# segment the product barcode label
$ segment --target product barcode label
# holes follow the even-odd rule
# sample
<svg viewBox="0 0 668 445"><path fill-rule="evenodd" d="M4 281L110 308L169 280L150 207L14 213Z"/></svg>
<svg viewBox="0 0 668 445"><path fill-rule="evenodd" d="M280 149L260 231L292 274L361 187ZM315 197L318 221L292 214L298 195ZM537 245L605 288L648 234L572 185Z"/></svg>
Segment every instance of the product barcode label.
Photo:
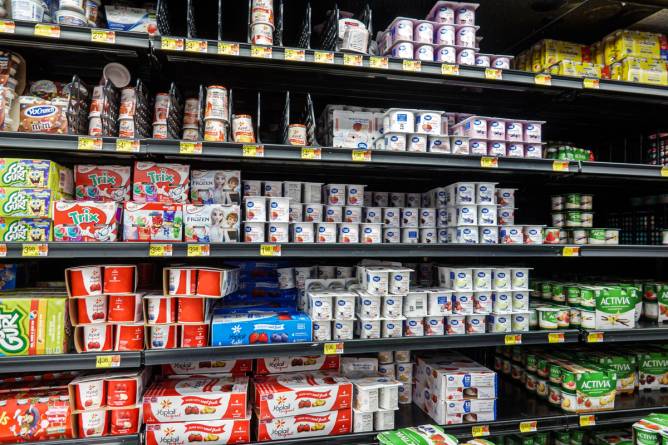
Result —
<svg viewBox="0 0 668 445"><path fill-rule="evenodd" d="M202 256L210 256L210 244L189 244L187 247L187 256L191 257Z"/></svg>
<svg viewBox="0 0 668 445"><path fill-rule="evenodd" d="M149 256L154 257L159 257L172 256L173 251L172 244L149 244Z"/></svg>
<svg viewBox="0 0 668 445"><path fill-rule="evenodd" d="M369 66L372 68L384 69L388 69L389 65L389 61L387 57L371 56L369 59Z"/></svg>
<svg viewBox="0 0 668 445"><path fill-rule="evenodd" d="M45 37L56 38L60 38L60 28L58 25L40 24L36 24L34 28L34 35Z"/></svg>
<svg viewBox="0 0 668 445"><path fill-rule="evenodd" d="M281 256L281 245L264 244L260 246L260 255L263 256Z"/></svg>
<svg viewBox="0 0 668 445"><path fill-rule="evenodd" d="M520 334L508 334L510 335L505 335L504 342L505 345L518 345L522 343L522 335Z"/></svg>
<svg viewBox="0 0 668 445"><path fill-rule="evenodd" d="M162 36L161 39L161 49L165 50L180 51L184 51L184 39L180 38L175 38Z"/></svg>
<svg viewBox="0 0 668 445"><path fill-rule="evenodd" d="M204 40L194 40L188 39L185 43L185 51L187 52L206 53L208 49L208 42Z"/></svg>
<svg viewBox="0 0 668 445"><path fill-rule="evenodd" d="M15 32L15 22L14 22L10 20L0 20L0 33L7 33L14 34Z"/></svg>
<svg viewBox="0 0 668 445"><path fill-rule="evenodd" d="M339 355L344 353L344 345L343 341L338 343L325 343L324 346L324 354L327 355Z"/></svg>
<svg viewBox="0 0 668 445"><path fill-rule="evenodd" d="M140 141L132 139L116 139L116 151L121 152L129 152L136 153L140 151Z"/></svg>
<svg viewBox="0 0 668 445"><path fill-rule="evenodd" d="M579 423L581 427L595 426L596 424L596 420L595 415L581 415L579 419Z"/></svg>
<svg viewBox="0 0 668 445"><path fill-rule="evenodd" d="M480 437L489 436L490 434L489 425L475 425L477 426L472 426L471 435L474 437Z"/></svg>
<svg viewBox="0 0 668 445"><path fill-rule="evenodd" d="M77 150L102 150L103 142L102 138L94 137L78 137Z"/></svg>
<svg viewBox="0 0 668 445"><path fill-rule="evenodd" d="M179 154L202 154L202 142L184 141L180 141L179 150Z"/></svg>

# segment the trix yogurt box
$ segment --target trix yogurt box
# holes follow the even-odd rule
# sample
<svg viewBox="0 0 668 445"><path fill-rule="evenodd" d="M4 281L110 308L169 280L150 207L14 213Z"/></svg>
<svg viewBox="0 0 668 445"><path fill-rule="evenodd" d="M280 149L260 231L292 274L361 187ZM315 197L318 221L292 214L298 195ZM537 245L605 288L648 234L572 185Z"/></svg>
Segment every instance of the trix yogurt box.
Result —
<svg viewBox="0 0 668 445"><path fill-rule="evenodd" d="M48 160L26 159L0 158L0 186L5 187L30 188L45 188L66 194L72 194L73 190L73 179L71 169L63 167L56 163Z"/></svg>
<svg viewBox="0 0 668 445"><path fill-rule="evenodd" d="M300 312L276 312L268 310L250 310L242 312L228 312L223 308L219 308L214 311L211 327L211 342L212 346L250 344L283 343L308 342L312 340L312 322L308 316Z"/></svg>
<svg viewBox="0 0 668 445"><path fill-rule="evenodd" d="M105 166L93 165L76 165L74 170L75 196L76 200L87 200L110 201L122 202L130 200L130 185L131 167L127 166L109 165Z"/></svg>
<svg viewBox="0 0 668 445"><path fill-rule="evenodd" d="M145 440L146 445L184 444L193 443L205 443L209 445L220 445L250 443L250 413L246 419L175 422L171 423L151 424L146 425Z"/></svg>
<svg viewBox="0 0 668 445"><path fill-rule="evenodd" d="M270 441L286 439L319 436L330 436L350 433L352 426L352 409L349 408L336 411L325 411L312 414L305 414L258 421L258 441Z"/></svg>
<svg viewBox="0 0 668 445"><path fill-rule="evenodd" d="M53 241L81 241L86 242L101 241L116 241L118 225L117 216L118 206L116 202L74 201L57 201L54 206L53 219Z"/></svg>
<svg viewBox="0 0 668 445"><path fill-rule="evenodd" d="M240 185L240 171L236 170L193 170L191 173L191 182L190 186L191 194L191 202L194 204L221 204L225 205L234 204L240 204L240 198L241 194Z"/></svg>
<svg viewBox="0 0 668 445"><path fill-rule="evenodd" d="M51 238L51 219L13 218L12 217L6 218L0 217L0 241L5 242L36 242L49 241Z"/></svg>
<svg viewBox="0 0 668 445"><path fill-rule="evenodd" d="M239 205L220 205L214 204L194 205L188 204L184 206L185 241L189 241L211 243L234 242L239 241L240 213L240 209Z"/></svg>
<svg viewBox="0 0 668 445"><path fill-rule="evenodd" d="M255 405L256 414L259 420L266 420L281 417L352 408L353 385L347 378L340 376L336 373L320 372L312 373L294 373L270 376L256 377L255 382Z"/></svg>
<svg viewBox="0 0 668 445"><path fill-rule="evenodd" d="M194 378L172 379L163 380L155 383L144 393L143 402L145 423L179 422L227 419L247 419L247 403L248 377L218 377L216 378Z"/></svg>
<svg viewBox="0 0 668 445"><path fill-rule="evenodd" d="M190 170L189 165L146 162L136 162L134 167L133 200L137 202L154 202L177 203L186 203L189 195L189 174Z"/></svg>

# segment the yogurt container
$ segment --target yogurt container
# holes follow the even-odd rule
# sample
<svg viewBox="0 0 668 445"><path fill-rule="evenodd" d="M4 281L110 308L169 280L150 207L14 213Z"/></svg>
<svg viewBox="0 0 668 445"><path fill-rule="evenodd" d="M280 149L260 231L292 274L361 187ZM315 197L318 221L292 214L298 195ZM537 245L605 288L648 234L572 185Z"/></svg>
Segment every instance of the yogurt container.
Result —
<svg viewBox="0 0 668 445"><path fill-rule="evenodd" d="M470 154L469 141L466 137L452 136L450 139L451 154L467 155Z"/></svg>
<svg viewBox="0 0 668 445"><path fill-rule="evenodd" d="M357 310L357 314L362 318L367 319L376 319L380 318L381 310L381 297L378 295L374 295L365 293L361 293L356 306Z"/></svg>
<svg viewBox="0 0 668 445"><path fill-rule="evenodd" d="M356 206L345 206L343 209L343 222L350 223L362 223L362 207Z"/></svg>
<svg viewBox="0 0 668 445"><path fill-rule="evenodd" d="M465 315L450 315L445 317L445 323L446 331L447 335L457 335L466 333L465 328Z"/></svg>
<svg viewBox="0 0 668 445"><path fill-rule="evenodd" d="M382 224L365 223L360 225L361 237L361 243L371 244L382 243Z"/></svg>
<svg viewBox="0 0 668 445"><path fill-rule="evenodd" d="M381 320L377 320L357 319L357 326L359 338L366 339L374 339L381 338Z"/></svg>
<svg viewBox="0 0 668 445"><path fill-rule="evenodd" d="M372 295L384 295L389 292L390 270L383 267L365 267L365 274L364 285L365 291Z"/></svg>
<svg viewBox="0 0 668 445"><path fill-rule="evenodd" d="M453 24L455 23L455 9L458 3L448 2L437 2L428 15L428 19L434 21L438 23Z"/></svg>
<svg viewBox="0 0 668 445"><path fill-rule="evenodd" d="M483 291L478 291L473 293L473 312L476 314L487 314L493 311L493 295L491 292Z"/></svg>
<svg viewBox="0 0 668 445"><path fill-rule="evenodd" d="M389 192L389 202L391 206L396 207L406 207L406 194L404 193L391 192L390 194Z"/></svg>
<svg viewBox="0 0 668 445"><path fill-rule="evenodd" d="M514 311L511 315L511 330L514 332L518 332L529 331L529 318L530 313L527 311Z"/></svg>
<svg viewBox="0 0 668 445"><path fill-rule="evenodd" d="M512 300L512 291L495 291L492 295L493 306L493 311L499 313L503 313L511 311L513 305Z"/></svg>
<svg viewBox="0 0 668 445"><path fill-rule="evenodd" d="M414 46L414 56L412 57L414 60L429 61L434 61L434 49L433 45L429 44L417 44L417 42Z"/></svg>
<svg viewBox="0 0 668 445"><path fill-rule="evenodd" d="M497 226L497 205L478 205L477 209L478 211L478 226Z"/></svg>
<svg viewBox="0 0 668 445"><path fill-rule="evenodd" d="M494 312L489 314L487 320L490 332L511 332L511 325L512 315L509 313L498 313Z"/></svg>
<svg viewBox="0 0 668 445"><path fill-rule="evenodd" d="M482 314L476 315L467 315L465 321L465 328L467 334L477 334L486 332L486 315Z"/></svg>
<svg viewBox="0 0 668 445"><path fill-rule="evenodd" d="M271 222L289 222L289 198L279 197L269 197L268 200L268 213L269 211L268 220Z"/></svg>
<svg viewBox="0 0 668 445"><path fill-rule="evenodd" d="M511 281L511 285L512 289L517 290L525 290L529 288L529 274L530 268L514 267L510 269Z"/></svg>
<svg viewBox="0 0 668 445"><path fill-rule="evenodd" d="M493 268L472 268L473 291L484 291L492 289L492 284Z"/></svg>
<svg viewBox="0 0 668 445"><path fill-rule="evenodd" d="M315 242L320 243L337 243L337 223L317 223L315 227L316 227Z"/></svg>
<svg viewBox="0 0 668 445"><path fill-rule="evenodd" d="M451 286L454 291L473 291L473 268L449 268L449 282Z"/></svg>
<svg viewBox="0 0 668 445"><path fill-rule="evenodd" d="M524 128L524 124L522 121L518 121L508 120L506 123L506 140L509 142L523 142L524 138L523 130Z"/></svg>
<svg viewBox="0 0 668 445"><path fill-rule="evenodd" d="M415 113L415 127L417 132L430 135L441 135L442 127L442 113L435 111L419 111Z"/></svg>
<svg viewBox="0 0 668 445"><path fill-rule="evenodd" d="M452 47L456 45L456 27L451 24L444 23L436 26L434 31L433 42L437 45L447 45Z"/></svg>
<svg viewBox="0 0 668 445"><path fill-rule="evenodd" d="M475 25L475 11L479 4L465 3L461 3L455 11L455 23L463 25Z"/></svg>
<svg viewBox="0 0 668 445"><path fill-rule="evenodd" d="M487 141L485 140L471 139L469 142L470 155L477 155L484 156L488 154Z"/></svg>
<svg viewBox="0 0 668 445"><path fill-rule="evenodd" d="M558 317L560 310L556 307L550 307L544 306L536 308L538 315L538 324L540 329L545 329L552 330L558 328Z"/></svg>
<svg viewBox="0 0 668 445"><path fill-rule="evenodd" d="M244 198L244 206L246 218L246 222L263 222L267 221L266 206L266 202L267 198L258 196L249 196Z"/></svg>
<svg viewBox="0 0 668 445"><path fill-rule="evenodd" d="M419 228L419 213L418 209L413 208L402 207L400 210L400 222L402 228Z"/></svg>
<svg viewBox="0 0 668 445"><path fill-rule="evenodd" d="M332 340L346 340L353 339L354 335L353 336L354 332L353 328L354 324L354 320L334 320L332 323Z"/></svg>
<svg viewBox="0 0 668 445"><path fill-rule="evenodd" d="M314 224L309 222L298 222L296 223L290 223L291 227L292 241L296 243L312 243L315 241Z"/></svg>
<svg viewBox="0 0 668 445"><path fill-rule="evenodd" d="M318 203L311 204L303 204L303 217L305 222L321 222L323 219L323 205Z"/></svg>
<svg viewBox="0 0 668 445"><path fill-rule="evenodd" d="M504 226L500 226L499 231L499 238L501 244L523 244L524 240L522 226L516 226L506 225ZM542 242L542 235L541 237L541 244Z"/></svg>
<svg viewBox="0 0 668 445"><path fill-rule="evenodd" d="M413 134L408 136L407 137L407 151L412 152L427 152L428 138L427 134Z"/></svg>
<svg viewBox="0 0 668 445"><path fill-rule="evenodd" d="M333 316L335 320L353 320L355 317L355 309L356 295L352 293L348 292L342 292L336 294L333 298L332 306L333 308Z"/></svg>
<svg viewBox="0 0 668 445"><path fill-rule="evenodd" d="M423 317L427 315L428 301L428 293L423 291L410 291L404 298L403 311L403 315L409 317Z"/></svg>
<svg viewBox="0 0 668 445"><path fill-rule="evenodd" d="M427 148L428 152L449 153L451 152L450 145L450 138L446 136L428 136L428 144Z"/></svg>
<svg viewBox="0 0 668 445"><path fill-rule="evenodd" d="M524 244L543 244L543 226L523 226L523 238Z"/></svg>
<svg viewBox="0 0 668 445"><path fill-rule="evenodd" d="M507 145L505 141L488 141L488 155L493 156L502 157L507 155L507 148L506 150Z"/></svg>
<svg viewBox="0 0 668 445"><path fill-rule="evenodd" d="M457 64L461 65L474 66L475 64L475 50L471 48L463 48L457 50L457 58L456 60Z"/></svg>
<svg viewBox="0 0 668 445"><path fill-rule="evenodd" d="M452 292L447 290L431 290L427 292L428 296L428 315L433 316L437 315L442 316L452 314Z"/></svg>
<svg viewBox="0 0 668 445"><path fill-rule="evenodd" d="M373 413L374 419L374 430L377 431L393 430L395 427L395 410L380 410Z"/></svg>
<svg viewBox="0 0 668 445"><path fill-rule="evenodd" d="M497 55L493 56L492 55L491 65L493 68L500 69L510 69L510 61L512 58L512 56Z"/></svg>
<svg viewBox="0 0 668 445"><path fill-rule="evenodd" d="M482 54L478 53L480 54L476 54L475 61L476 66L481 67L487 68L491 66L491 60L490 55L486 54Z"/></svg>
<svg viewBox="0 0 668 445"><path fill-rule="evenodd" d="M389 286L388 293L395 295L403 295L407 294L409 290L410 280L410 269L396 269L389 272L388 282Z"/></svg>
<svg viewBox="0 0 668 445"><path fill-rule="evenodd" d="M414 44L411 42L407 42L403 41L395 44L390 48L389 53L392 57L402 59L413 59L414 55Z"/></svg>
<svg viewBox="0 0 668 445"><path fill-rule="evenodd" d="M387 207L389 204L389 193L387 192L373 192L373 205L377 207Z"/></svg>
<svg viewBox="0 0 668 445"><path fill-rule="evenodd" d="M404 336L409 337L424 336L424 326L422 317L408 317L403 321L404 327Z"/></svg>
<svg viewBox="0 0 668 445"><path fill-rule="evenodd" d="M373 431L373 422L374 412L364 412L353 409L353 433L360 433L369 432Z"/></svg>
<svg viewBox="0 0 668 445"><path fill-rule="evenodd" d="M395 42L400 40L413 41L414 39L414 24L413 20L408 18L398 17L392 22L388 28L389 33L392 38Z"/></svg>
<svg viewBox="0 0 668 445"><path fill-rule="evenodd" d="M397 228L382 228L383 236L383 243L401 243L401 229Z"/></svg>
<svg viewBox="0 0 668 445"><path fill-rule="evenodd" d="M320 321L314 320L312 321L313 335L313 341L327 341L332 339L332 324L331 320L326 320Z"/></svg>
<svg viewBox="0 0 668 445"><path fill-rule="evenodd" d="M360 243L359 224L355 223L338 223L338 243Z"/></svg>
<svg viewBox="0 0 668 445"><path fill-rule="evenodd" d="M265 242L265 222L250 222L246 221L244 224L244 242L256 243L261 242Z"/></svg>
<svg viewBox="0 0 668 445"><path fill-rule="evenodd" d="M401 317L403 313L403 296L391 295L383 295L382 298L382 317L389 319L395 319Z"/></svg>
<svg viewBox="0 0 668 445"><path fill-rule="evenodd" d="M63 25L75 26L80 27L88 27L88 22L82 10L81 12L77 12L70 10L60 9L55 12L56 23ZM62 0L61 3L62 6Z"/></svg>
<svg viewBox="0 0 668 445"><path fill-rule="evenodd" d="M453 293L452 302L453 300L453 314L473 314L473 296L472 292L457 291Z"/></svg>
<svg viewBox="0 0 668 445"><path fill-rule="evenodd" d="M428 316L424 318L424 334L427 336L444 335L445 331L444 318L443 316Z"/></svg>
<svg viewBox="0 0 668 445"><path fill-rule="evenodd" d="M515 191L518 189L508 188L497 188L496 191L497 204L502 207L506 207L515 208Z"/></svg>
<svg viewBox="0 0 668 445"><path fill-rule="evenodd" d="M499 232L498 230L498 226L484 226L479 228L479 242L482 244L498 244L498 236Z"/></svg>
<svg viewBox="0 0 668 445"><path fill-rule="evenodd" d="M511 207L500 207L497 212L498 220L498 224L504 226L514 225L515 219L515 209Z"/></svg>
<svg viewBox="0 0 668 445"><path fill-rule="evenodd" d="M383 223L385 227L397 227L395 228L401 227L401 208L397 207L384 207L382 210L382 215Z"/></svg>
<svg viewBox="0 0 668 445"><path fill-rule="evenodd" d="M509 142L508 144L507 142L507 154L505 154L509 157L521 158L525 157L524 143Z"/></svg>
<svg viewBox="0 0 668 445"><path fill-rule="evenodd" d="M475 49L476 45L476 26L457 26L456 31L456 45L462 47ZM474 61L475 64L475 58Z"/></svg>
<svg viewBox="0 0 668 445"><path fill-rule="evenodd" d="M271 222L267 224L267 241L274 243L285 243L289 242L289 222Z"/></svg>
<svg viewBox="0 0 668 445"><path fill-rule="evenodd" d="M493 270L492 288L495 290L507 291L512 289L512 277L511 268L498 267Z"/></svg>
<svg viewBox="0 0 668 445"><path fill-rule="evenodd" d="M364 203L364 193L365 185L361 185L347 184L345 190L346 188L346 206L362 206Z"/></svg>
<svg viewBox="0 0 668 445"><path fill-rule="evenodd" d="M425 43L430 44L434 42L434 23L427 21L419 21L414 24L413 41L417 43Z"/></svg>

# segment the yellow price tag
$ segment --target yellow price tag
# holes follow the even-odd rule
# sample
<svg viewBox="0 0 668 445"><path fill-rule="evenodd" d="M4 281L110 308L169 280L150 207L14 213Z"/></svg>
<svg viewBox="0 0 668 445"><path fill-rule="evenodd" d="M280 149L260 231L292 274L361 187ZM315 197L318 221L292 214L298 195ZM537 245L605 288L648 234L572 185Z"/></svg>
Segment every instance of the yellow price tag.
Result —
<svg viewBox="0 0 668 445"><path fill-rule="evenodd" d="M522 335L520 334L508 334L510 335L505 335L504 342L505 345L518 345L522 343Z"/></svg>
<svg viewBox="0 0 668 445"><path fill-rule="evenodd" d="M60 38L60 28L58 25L40 24L36 24L34 28L34 35L38 36L54 38Z"/></svg>
<svg viewBox="0 0 668 445"><path fill-rule="evenodd" d="M548 343L563 343L565 340L564 333L560 332L556 332L558 333L548 333Z"/></svg>
<svg viewBox="0 0 668 445"><path fill-rule="evenodd" d="M667 166L663 166L660 171L660 175L663 177L667 177L668 175L668 168Z"/></svg>
<svg viewBox="0 0 668 445"><path fill-rule="evenodd" d="M273 57L273 52L272 47L252 45L251 48L251 57L272 59L271 58Z"/></svg>
<svg viewBox="0 0 668 445"><path fill-rule="evenodd" d="M184 141L180 141L179 148L179 154L202 154L202 142Z"/></svg>
<svg viewBox="0 0 668 445"><path fill-rule="evenodd" d="M491 68L486 68L484 73L484 77L487 79L494 80L501 80L502 78L502 71L501 69Z"/></svg>
<svg viewBox="0 0 668 445"><path fill-rule="evenodd" d="M120 367L121 361L121 355L100 355L96 357L96 368L115 368Z"/></svg>
<svg viewBox="0 0 668 445"><path fill-rule="evenodd" d="M217 53L223 55L238 56L240 52L238 43L222 42L218 42L217 49Z"/></svg>
<svg viewBox="0 0 668 445"><path fill-rule="evenodd" d="M102 138L90 137L79 137L77 147L78 150L98 150L96 151L102 150L103 141Z"/></svg>
<svg viewBox="0 0 668 445"><path fill-rule="evenodd" d="M296 49L286 48L284 52L284 60L295 61L305 61L306 59L306 55L305 50L300 49Z"/></svg>
<svg viewBox="0 0 668 445"><path fill-rule="evenodd" d="M91 41L93 42L111 44L115 44L115 31L110 30L96 29L91 29Z"/></svg>
<svg viewBox="0 0 668 445"><path fill-rule="evenodd" d="M488 157L482 156L480 162L482 168L498 168L498 158L494 157Z"/></svg>
<svg viewBox="0 0 668 445"><path fill-rule="evenodd" d="M587 335L587 343L598 343L603 342L604 337L604 333L602 332L589 332Z"/></svg>
<svg viewBox="0 0 668 445"><path fill-rule="evenodd" d="M370 162L371 160L371 150L352 150L352 161L359 162Z"/></svg>
<svg viewBox="0 0 668 445"><path fill-rule="evenodd" d="M180 38L167 37L163 36L161 39L161 49L165 50L180 51L184 51L184 39Z"/></svg>
<svg viewBox="0 0 668 445"><path fill-rule="evenodd" d="M421 61L417 60L403 60L402 67L403 71L416 72L420 72L421 70Z"/></svg>
<svg viewBox="0 0 668 445"><path fill-rule="evenodd" d="M187 39L185 42L185 52L206 53L208 50L208 42L205 40L195 40Z"/></svg>
<svg viewBox="0 0 668 445"><path fill-rule="evenodd" d="M579 423L581 427L585 427L594 426L596 425L596 420L595 415L581 415L579 418Z"/></svg>
<svg viewBox="0 0 668 445"><path fill-rule="evenodd" d="M334 53L330 52L319 51L315 51L314 54L314 62L317 63L331 64L334 63Z"/></svg>
<svg viewBox="0 0 668 445"><path fill-rule="evenodd" d="M48 256L48 244L44 243L38 244L22 244L22 257L44 257Z"/></svg>
<svg viewBox="0 0 668 445"><path fill-rule="evenodd" d="M566 257L570 257L579 256L580 254L580 247L578 246L564 246L562 250L562 256Z"/></svg>
<svg viewBox="0 0 668 445"><path fill-rule="evenodd" d="M595 78L584 78L583 81L583 87L586 88L595 89L599 89L600 87L600 80Z"/></svg>
<svg viewBox="0 0 668 445"><path fill-rule="evenodd" d="M10 20L0 20L0 33L7 33L14 34L15 32L15 22L14 22Z"/></svg>
<svg viewBox="0 0 668 445"><path fill-rule="evenodd" d="M540 85L547 86L551 86L551 83L552 79L550 74L542 73L537 73L534 78L535 84Z"/></svg>
<svg viewBox="0 0 668 445"><path fill-rule="evenodd" d="M369 59L369 65L371 68L382 69L388 69L389 67L389 59L386 57L375 56L371 56Z"/></svg>
<svg viewBox="0 0 668 445"><path fill-rule="evenodd" d="M308 160L320 160L321 158L321 148L302 147L301 152L301 159Z"/></svg>
<svg viewBox="0 0 668 445"><path fill-rule="evenodd" d="M264 157L264 146L260 145L243 145L242 148L242 156L247 157Z"/></svg>
<svg viewBox="0 0 668 445"><path fill-rule="evenodd" d="M552 170L556 172L569 172L569 161L555 160L554 159L552 166Z"/></svg>
<svg viewBox="0 0 668 445"><path fill-rule="evenodd" d="M344 65L350 66L354 66L359 67L363 66L363 59L362 55L356 54L351 54L345 53L343 57L343 61Z"/></svg>
<svg viewBox="0 0 668 445"><path fill-rule="evenodd" d="M446 64L442 64L441 67L441 73L444 75L458 75L460 74L458 65Z"/></svg>
<svg viewBox="0 0 668 445"><path fill-rule="evenodd" d="M476 426L472 426L471 435L474 437L479 437L488 436L490 435L489 426L487 425L474 425Z"/></svg>
<svg viewBox="0 0 668 445"><path fill-rule="evenodd" d="M277 244L273 245L271 244L264 244L260 245L260 256L281 256L281 246Z"/></svg>
<svg viewBox="0 0 668 445"><path fill-rule="evenodd" d="M327 355L339 355L344 353L344 345L343 341L338 343L325 343L324 346L324 354Z"/></svg>
<svg viewBox="0 0 668 445"><path fill-rule="evenodd" d="M125 152L136 153L140 151L140 141L132 139L116 139L116 152Z"/></svg>
<svg viewBox="0 0 668 445"><path fill-rule="evenodd" d="M210 256L210 244L189 244L187 247L187 256L191 257Z"/></svg>
<svg viewBox="0 0 668 445"><path fill-rule="evenodd" d="M524 422L520 422L519 427L519 431L522 433L527 433L536 432L537 430L537 421L526 421Z"/></svg>
<svg viewBox="0 0 668 445"><path fill-rule="evenodd" d="M149 245L149 256L154 257L159 257L172 256L173 251L172 244L153 244L153 243Z"/></svg>
<svg viewBox="0 0 668 445"><path fill-rule="evenodd" d="M7 245L5 244L0 244L0 257L6 257L7 255L7 250L8 252Z"/></svg>

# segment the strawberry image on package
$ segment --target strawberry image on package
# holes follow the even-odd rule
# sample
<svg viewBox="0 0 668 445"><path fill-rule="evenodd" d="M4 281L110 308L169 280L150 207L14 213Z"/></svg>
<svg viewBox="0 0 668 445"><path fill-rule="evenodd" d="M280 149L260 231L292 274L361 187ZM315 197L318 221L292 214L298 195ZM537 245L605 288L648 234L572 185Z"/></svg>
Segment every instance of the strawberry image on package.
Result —
<svg viewBox="0 0 668 445"><path fill-rule="evenodd" d="M235 419L245 419L247 415L247 401L248 377L221 377L219 378L195 378L169 379L156 382L146 391L143 398L144 416L145 423L157 423L179 421L188 422L206 420Z"/></svg>
<svg viewBox="0 0 668 445"><path fill-rule="evenodd" d="M145 162L136 162L134 168L133 181L133 201L140 202L186 203L189 195L189 175L190 169L188 165Z"/></svg>
<svg viewBox="0 0 668 445"><path fill-rule="evenodd" d="M72 412L67 388L52 388L47 390L11 392L0 394L0 420L0 443L29 442L34 441L73 438Z"/></svg>
<svg viewBox="0 0 668 445"><path fill-rule="evenodd" d="M278 418L267 420L260 420L258 423L258 441L269 441L296 438L317 436L338 435L350 433L352 428L352 409L349 408L336 411L327 411L310 414L303 414Z"/></svg>
<svg viewBox="0 0 668 445"><path fill-rule="evenodd" d="M54 206L53 237L54 241L81 241L85 242L104 241L117 241L117 204L113 202L75 201L57 201Z"/></svg>
<svg viewBox="0 0 668 445"><path fill-rule="evenodd" d="M80 200L113 201L120 203L130 200L130 187L131 167L127 166L111 165L107 166L91 165L76 165L74 171L75 193L75 199Z"/></svg>
<svg viewBox="0 0 668 445"><path fill-rule="evenodd" d="M352 407L352 396L353 392L352 383L345 378L334 373L319 372L299 373L259 377L255 379L255 407L258 419L263 420L281 417L348 409Z"/></svg>
<svg viewBox="0 0 668 445"><path fill-rule="evenodd" d="M316 371L339 371L340 359L338 355L322 355L320 356L291 356L261 357L256 359L256 367L255 374L260 375L273 374L291 372Z"/></svg>
<svg viewBox="0 0 668 445"><path fill-rule="evenodd" d="M229 420L217 420L193 422L192 421L154 424L148 424L146 427L145 440L147 445L181 444L192 443L205 443L209 445L217 445L240 444L250 442L250 418L245 419Z"/></svg>

